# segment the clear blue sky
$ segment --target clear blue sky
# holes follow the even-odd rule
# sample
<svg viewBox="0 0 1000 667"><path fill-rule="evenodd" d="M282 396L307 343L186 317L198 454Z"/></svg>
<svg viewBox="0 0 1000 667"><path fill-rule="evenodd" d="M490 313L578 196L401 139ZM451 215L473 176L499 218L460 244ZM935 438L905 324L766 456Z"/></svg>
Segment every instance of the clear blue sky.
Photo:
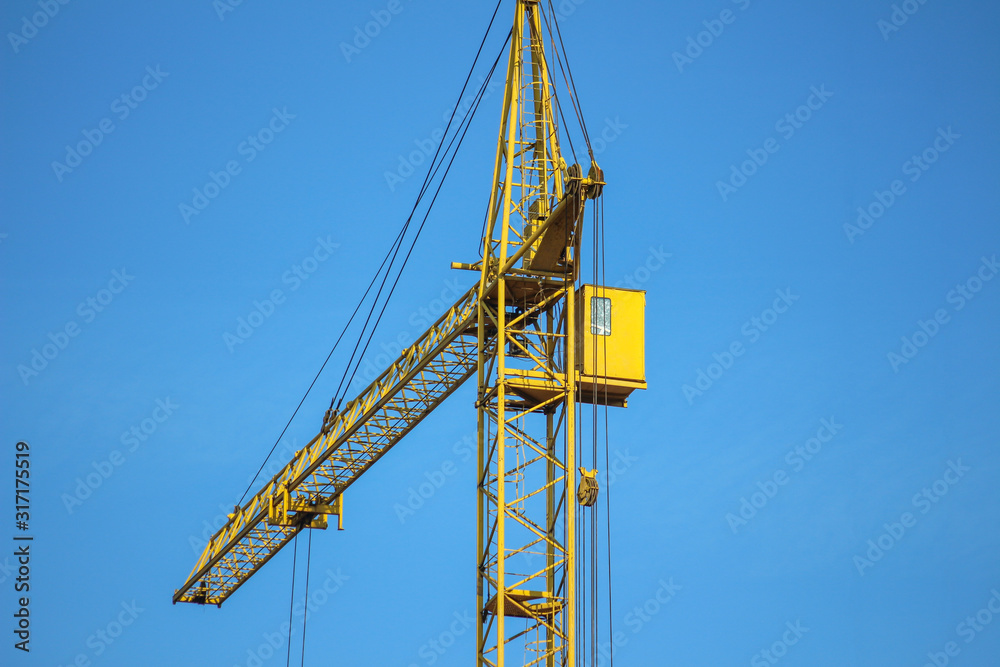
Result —
<svg viewBox="0 0 1000 667"><path fill-rule="evenodd" d="M625 469L612 485L617 665L851 665L1000 664L1000 541L998 356L1000 155L1000 7L982 0L901 2L893 24L893 2L784 3L737 0L614 3L566 0L562 28L592 135L604 128L608 278L647 289L647 390L612 415L612 447ZM236 500L287 419L413 202L420 175L389 185L386 175L443 126L494 4L404 0L388 25L349 61L341 45L390 3L242 3L221 14L213 2L105 3L11 0L0 9L2 85L2 358L1 469L7 472L0 568L0 664L66 665L253 665L287 619L291 552L283 552L220 610L169 604L194 562L199 535ZM309 620L308 665L465 665L473 658L475 470L461 442L475 430L472 386L466 386L351 490L345 531L315 535L312 583L335 591ZM501 98L496 90L486 99L375 341L376 348L420 331L421 308L433 310L471 284L472 275L448 270L449 261L475 261ZM17 440L32 444L31 654L14 650L11 477ZM336 356L281 445L290 449L314 436L345 359ZM411 490L452 463L456 471L413 516L396 516ZM283 301L239 344L224 337L277 289ZM81 503L68 503L82 479L109 472ZM283 646L261 665L284 664ZM429 646L438 640L455 643L440 655ZM268 144L246 142L264 128Z"/></svg>

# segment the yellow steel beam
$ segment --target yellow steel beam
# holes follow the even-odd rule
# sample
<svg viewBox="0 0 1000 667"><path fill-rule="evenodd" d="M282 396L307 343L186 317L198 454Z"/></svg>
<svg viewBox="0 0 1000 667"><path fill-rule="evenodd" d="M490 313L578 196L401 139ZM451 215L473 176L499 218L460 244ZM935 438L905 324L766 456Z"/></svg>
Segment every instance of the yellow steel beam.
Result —
<svg viewBox="0 0 1000 667"><path fill-rule="evenodd" d="M210 540L187 580L175 593L172 601L220 605L304 527L326 527L322 515L340 507L339 496L407 433L476 371L477 356L476 321L477 286L469 291L387 369L339 413L329 433L318 435L296 454L290 462L241 507L235 508L227 523ZM284 520L272 522L274 505L281 506Z"/></svg>
<svg viewBox="0 0 1000 667"><path fill-rule="evenodd" d="M554 92L544 50L540 4L535 0L517 0L486 231L482 246L478 324L481 338L492 335L496 344L480 347L478 365L479 481L477 666L526 665L577 667L575 610L578 604L575 567L576 395L575 325L574 309L582 213L592 185L578 167L567 168L559 150Z"/></svg>

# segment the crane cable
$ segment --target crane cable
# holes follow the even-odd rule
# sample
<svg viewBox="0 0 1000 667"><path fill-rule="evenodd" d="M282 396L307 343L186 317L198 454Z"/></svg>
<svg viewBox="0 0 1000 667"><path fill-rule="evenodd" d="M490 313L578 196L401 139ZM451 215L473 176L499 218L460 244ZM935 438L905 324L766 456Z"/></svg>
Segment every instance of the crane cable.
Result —
<svg viewBox="0 0 1000 667"><path fill-rule="evenodd" d="M591 605L588 611L585 599L577 598L576 603L577 618L582 620L582 626L586 628L589 613L589 632L591 664L597 664L599 660L600 615L599 592L599 547L598 514L596 508L590 513L589 536L583 507L578 505L575 509L579 526L584 529L578 531L576 537L577 552L582 556L576 560L576 577L583 587L589 578ZM596 163L595 157L582 111L568 59L561 55L565 48L552 0L548 2L552 17L551 25L543 7L541 12L552 44L556 46L557 36L556 60L570 96L570 101L583 135L592 164ZM603 241L603 200L599 208L595 201L594 216L594 283L598 286L603 285L602 279L606 278ZM591 460L594 468L598 468L598 388L595 384L593 395L593 426ZM605 471L609 470L609 448L607 392L607 377L603 379L605 421ZM575 149L565 116L557 94L553 92L554 103L564 126L572 155L577 161ZM613 621L611 621L610 572L610 512L609 495L606 495L609 521L608 544L608 584L609 588L608 612L610 635L613 639ZM588 636L581 632L575 634L578 655L585 655ZM580 429L576 446L578 450L578 461L583 461L583 437ZM594 358L597 362L597 339L595 335L594 340ZM578 406L578 419L582 419L582 406ZM607 351L605 345L604 350L605 372ZM552 23L556 27L553 34Z"/></svg>
<svg viewBox="0 0 1000 667"><path fill-rule="evenodd" d="M305 596L303 611L302 640L302 646L300 667L304 667L304 663L306 640L306 626L309 610L309 584L311 564L311 553L312 531L309 531L307 541ZM286 658L286 667L290 667L291 653L291 641L293 625L293 615L295 595L295 582L297 566L297 544L298 532L293 539L293 560L291 578L291 593L290 600Z"/></svg>
<svg viewBox="0 0 1000 667"><path fill-rule="evenodd" d="M589 543L582 506L576 506L578 524L585 529L578 532L576 538L578 553L582 556L576 560L578 581L584 582L589 574L591 605L589 611L591 664L598 664L600 616L599 591L599 557L598 516L596 508L591 513ZM571 69L559 26L554 4L549 0L548 4L552 18L551 25L543 7L541 13L552 44L559 47L554 49L558 66L570 97L570 101L583 135L592 164L597 164ZM591 459L597 469L599 433L599 404L603 402L604 418L605 479L610 487L610 471L607 369L607 347L603 347L604 362L603 401L598 401L599 387L595 385L593 393L593 426ZM606 270L604 250L603 198L594 207L594 282L597 287L605 284ZM607 487L605 493L607 518L608 608L609 636L612 641L610 660L613 667L613 636L610 525L610 493ZM576 162L576 152L558 96L553 90L554 103L564 126L572 155ZM584 600L577 599L577 616L586 628L587 608ZM585 655L586 638L583 633L576 633L578 655ZM581 430L577 440L578 460L582 462L583 446ZM594 360L597 361L597 340L594 336ZM578 413L582 418L582 407L578 407Z"/></svg>
<svg viewBox="0 0 1000 667"><path fill-rule="evenodd" d="M570 148L574 163L579 162L576 153L571 134L569 132L569 126L564 115L555 86L552 86L552 91L553 103L562 121L562 126L566 128L566 135ZM555 48L555 43L552 38L552 33L548 18L546 14L544 5L539 4L539 10L548 31L550 42ZM542 56L544 65L546 71L553 71L550 66L547 58L543 52ZM555 118L552 123L556 126L553 133L558 134L558 125ZM542 36L540 34L537 39L542 40Z"/></svg>
<svg viewBox="0 0 1000 667"><path fill-rule="evenodd" d="M613 602L612 569L611 525L612 519L610 497L610 445L609 412L607 388L607 383L605 380L604 421L605 431L604 436L606 477L608 481L605 492L606 516L607 581L608 593L607 607L608 607L610 654L610 667L613 667L614 649L613 643L614 633ZM604 198L604 196L599 198L600 213L599 218L602 285L606 279ZM604 355L604 364L607 365L607 350L605 346Z"/></svg>
<svg viewBox="0 0 1000 667"><path fill-rule="evenodd" d="M593 328L593 320L598 313L593 312L595 303L591 303L591 327L592 351L595 364L594 374L596 379L602 369L597 365L600 342L600 335L609 333L604 329L604 302L600 300L605 294L600 288L598 259L596 204L592 209L591 219L594 230L592 266L593 275L592 279L595 286L595 293L598 299L597 303L601 304L600 318L597 332ZM591 662L593 662L598 642L596 616L597 591L595 587L596 573L596 547L598 538L596 525L597 511L595 510L590 513L590 534L591 540L589 553L590 635L590 646ZM591 462L596 469L597 457L597 436L599 415L598 406L597 385L596 380L592 392L591 411L592 415L591 452Z"/></svg>
<svg viewBox="0 0 1000 667"><path fill-rule="evenodd" d="M414 206L405 223L337 340L310 384L295 410L240 500L241 504L307 397L365 301L372 287L388 261L390 261L351 357L334 397L339 394L363 336L402 244L403 239L420 202L445 158L437 161L443 141L438 146ZM464 116L445 151L447 156L460 130L461 135L438 186L404 259L362 351L347 386L351 383L367 348L406 265L469 128L507 42L511 38L509 33L503 47L474 99L475 103ZM446 137L454 119L502 1L500 0L497 5L461 91L445 130ZM298 531L294 537L289 618L288 643L286 655L286 667L291 664L291 639L295 591L295 578L297 566L297 545ZM301 660L300 665L304 665L308 611L309 582L311 569L311 531L309 531L307 546L305 605L303 616L303 630Z"/></svg>
<svg viewBox="0 0 1000 667"><path fill-rule="evenodd" d="M305 594L305 600L303 612L303 625L302 646L300 667L304 667L304 663L306 643L306 637L307 621L309 613L309 585L311 565L311 544L313 531L308 531L307 546L306 571Z"/></svg>
<svg viewBox="0 0 1000 667"><path fill-rule="evenodd" d="M453 163L468 131L475 113L478 109L491 78L506 46L506 39L487 77L474 98L474 105L464 116L446 149L445 154L433 169L432 177L438 172L447 158L448 163L425 213L412 241L372 328L365 337L360 337L355 347L355 353L363 338L365 338L365 345L353 363L354 367L343 393L335 409L339 410L343 400L360 367L361 362L370 344L392 296L401 278L403 270L408 262L417 241L422 232ZM449 151L457 139L458 143L448 157ZM378 304L373 302L372 313Z"/></svg>
<svg viewBox="0 0 1000 667"><path fill-rule="evenodd" d="M601 305L598 331L594 331L595 303L591 303L591 334L595 382L592 390L591 411L592 416L591 451L591 462L594 468L598 468L599 397L599 389L596 379L607 373L606 358L603 367L599 364L599 349L607 345L600 345L601 337L611 334L606 327L610 318L610 311L606 311L607 305L604 301L606 293L603 288L600 271L599 206L596 200L591 215L593 232L592 278L596 297ZM590 629L590 658L592 664L596 664L599 644L599 597L598 574L599 548L598 508L594 506L590 512L589 579L590 606L589 612ZM604 398L606 402L606 379L605 382L605 393Z"/></svg>
<svg viewBox="0 0 1000 667"><path fill-rule="evenodd" d="M543 11L542 13L550 36L550 40L554 47L558 36L559 47L554 49L556 55L556 59L570 95L570 100L582 131L591 161L594 162L594 154L585 121L569 62L567 54L564 67L563 59L560 54L566 51L559 26L558 19L552 0L547 0L552 16L552 23L555 27L555 35Z"/></svg>
<svg viewBox="0 0 1000 667"><path fill-rule="evenodd" d="M402 245L398 244L392 252L392 259L373 302L334 397L337 402L335 410L339 411L371 340L413 250L450 168L449 162L430 204L405 256L379 314L366 339L365 333L391 271ZM445 146L443 138L438 144L415 202L401 232L401 237L405 235L423 198L448 155L466 119L470 122L475 109L470 109L463 117L442 155L441 150ZM470 81L503 0L499 0L487 28L445 128L443 137L447 137ZM480 100L496 66L496 62L474 98ZM359 356L357 353L363 339L366 343ZM452 162L462 142L460 141L451 158ZM349 371L351 379L343 386ZM477 101L474 108L478 108ZM340 394L342 388L344 393Z"/></svg>
<svg viewBox="0 0 1000 667"><path fill-rule="evenodd" d="M296 566L297 562L297 533L293 539L293 563L291 577L291 591L289 607L289 618L288 629L287 648L286 667L290 666L291 644L291 633L293 625L293 616Z"/></svg>
<svg viewBox="0 0 1000 667"><path fill-rule="evenodd" d="M425 193L429 182L433 177L437 170L432 168L443 144L443 140L438 146L431 164L428 169L428 174L425 178L424 183L419 193L409 216L387 252L380 265L358 303L327 356L303 395L301 399L288 420L255 474L251 479L240 499L238 505L242 506L245 499L250 490L253 486L282 439L313 388L357 315L382 271L386 266L386 262L393 258L385 272L387 277L397 254L414 213ZM475 65L479 58L480 54L494 22L500 6L503 0L499 0L491 18L490 22L485 33L478 50L472 66L460 93L458 102L452 112L445 130L445 136L446 136L462 98L474 71ZM372 308L369 312L369 316L374 309L379 295L377 294L373 303ZM350 367L350 361L344 373L345 377ZM405 260L403 265L400 269L400 274L405 264ZM334 399L338 396L335 392ZM382 286L385 282L385 279L383 279ZM343 376L340 382L343 383ZM364 333L364 327L361 332ZM357 344L354 349L357 350ZM340 389L338 386L338 394ZM489 77L485 80L488 81Z"/></svg>
<svg viewBox="0 0 1000 667"><path fill-rule="evenodd" d="M613 607L610 490L610 451L607 343L600 345L601 335L609 336L611 320L610 304L601 304L599 331L594 331L595 305L591 304L591 326L592 352L595 365L595 381L592 391L592 446L590 454L593 467L598 468L600 433L600 414L603 408L604 427L603 431L604 449L606 531L607 575L607 613L610 648L610 662L613 666L614 634ZM594 506L589 517L589 526L580 521L588 532L581 538L581 573L584 578L580 589L589 582L590 609L581 604L583 624L589 631L589 645L580 648L589 649L591 664L597 664L600 658L600 641L601 619L604 611L600 598L600 537L598 507ZM604 201L602 196L595 203L592 212L593 238L592 277L596 298L606 298L606 274ZM586 517L581 509L581 519ZM580 453L582 462L582 443Z"/></svg>
<svg viewBox="0 0 1000 667"><path fill-rule="evenodd" d="M388 253L379 268L345 326L342 330L329 353L284 427L256 473L250 481L238 504L242 505L243 501L269 460L281 439L289 427L324 369L359 311L386 261L390 258Z"/></svg>
<svg viewBox="0 0 1000 667"><path fill-rule="evenodd" d="M456 137L458 137L458 144L451 156L442 178L437 187L428 209L423 218L415 236L400 268L399 274L397 275L375 323L369 335L368 340L358 359L358 364L363 357L373 334L381 319L389 300L401 277L402 269L406 264L414 248L415 243L421 232L429 216L430 211L440 191L444 181L456 157L459 149L471 124L471 121L483 98L483 94L490 79L496 67L503 50L506 46L507 41L505 40L500 52L482 86L476 96L474 105L459 124L460 136L456 133L453 137L445 154L447 154ZM310 530L308 541L308 550L306 570L306 609L304 613L303 624L302 655L302 665L304 665L304 659L306 632L306 621L308 614L308 598L309 576L311 561L311 539L312 533ZM354 372L347 384L348 388L355 375L359 366L355 364ZM434 170L435 174L440 167L444 158L442 158L442 162ZM294 589L294 570L293 572L293 591ZM402 420L404 417L400 415L399 419ZM346 378L347 369L344 374ZM354 350L357 351L357 344ZM289 642L290 640L290 630L289 632ZM463 123L465 127L462 129Z"/></svg>

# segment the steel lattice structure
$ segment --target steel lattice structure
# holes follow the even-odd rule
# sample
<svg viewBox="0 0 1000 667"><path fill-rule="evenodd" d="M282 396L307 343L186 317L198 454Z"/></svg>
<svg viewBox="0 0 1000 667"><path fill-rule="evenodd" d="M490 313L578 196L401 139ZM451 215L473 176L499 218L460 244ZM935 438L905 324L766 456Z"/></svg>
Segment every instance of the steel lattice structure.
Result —
<svg viewBox="0 0 1000 667"><path fill-rule="evenodd" d="M580 241L579 229L585 195L598 193L601 184L580 178L579 170L567 170L559 149L554 95L544 48L540 8L538 2L518 1L507 71L507 80L481 270L478 324L481 344L495 334L496 345L480 344L478 369L479 501L477 602L479 611L478 665L575 665L575 639L574 516L576 403L575 322L574 306Z"/></svg>
<svg viewBox="0 0 1000 667"><path fill-rule="evenodd" d="M480 281L355 399L251 499L231 514L227 523L211 540L173 601L220 605L304 528L326 528L328 515L343 516L343 492L469 377L477 376L476 406L478 415L477 666L533 665L577 667L578 604L582 598L576 565L576 502L589 507L597 497L597 481L591 476L577 493L577 405L598 400L600 386L605 405L623 405L631 390L645 387L644 377L623 376L608 385L606 341L595 336L610 336L611 301L600 293L578 292L584 207L603 192L603 174L594 162L587 174L563 159L559 143L559 110L543 36L544 18L539 0L517 0L506 73L506 83L481 260L474 264L453 264L454 268L478 271ZM607 325L591 323L589 333L579 326L578 295L608 302L606 306L587 301L589 317L607 318ZM584 341L594 349L584 364L577 353Z"/></svg>
<svg viewBox="0 0 1000 667"><path fill-rule="evenodd" d="M339 413L329 433L318 435L242 507L235 508L227 523L212 537L188 579L174 594L174 602L221 604L304 527L325 528L325 515L342 513L341 493L476 371L477 346L475 320L477 299L475 290L470 290L394 363Z"/></svg>

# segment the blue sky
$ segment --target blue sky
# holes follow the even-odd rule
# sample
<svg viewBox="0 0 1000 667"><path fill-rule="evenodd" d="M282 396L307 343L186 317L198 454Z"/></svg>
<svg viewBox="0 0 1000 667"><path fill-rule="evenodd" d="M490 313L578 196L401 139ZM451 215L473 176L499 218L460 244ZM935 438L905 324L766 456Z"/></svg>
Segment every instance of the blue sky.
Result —
<svg viewBox="0 0 1000 667"><path fill-rule="evenodd" d="M647 389L611 415L611 448L622 468L612 485L615 659L619 665L991 665L1000 660L1000 544L998 379L1000 151L1000 7L983 1L768 3L753 0L618 4L564 0L561 27L591 134L604 131L607 281L647 289ZM377 36L354 53L342 47L389 2L220 5L207 0L156 5L12 0L2 8L2 327L3 469L12 474L17 440L31 444L31 654L13 649L14 576L7 556L0 556L4 665L277 665L285 658L263 649L287 621L291 553L283 552L221 609L170 605L170 597L192 568L201 533L236 501L298 401L413 203L423 172L396 182L386 176L442 129L494 4L404 0ZM474 656L475 464L466 454L475 429L472 386L465 386L351 490L346 530L315 535L312 578L330 594L309 619L306 665L463 665ZM473 275L448 269L450 261L475 261L502 97L498 87L485 99L370 351L370 360L470 286ZM279 447L289 453L315 435L346 358L336 355ZM446 481L411 517L397 515L412 489L444 469ZM240 343L226 342L256 303L271 314ZM8 495L2 551L13 553L13 502ZM103 470L100 485L78 492L79 481ZM509 24L514 4L507 2L497 20Z"/></svg>

